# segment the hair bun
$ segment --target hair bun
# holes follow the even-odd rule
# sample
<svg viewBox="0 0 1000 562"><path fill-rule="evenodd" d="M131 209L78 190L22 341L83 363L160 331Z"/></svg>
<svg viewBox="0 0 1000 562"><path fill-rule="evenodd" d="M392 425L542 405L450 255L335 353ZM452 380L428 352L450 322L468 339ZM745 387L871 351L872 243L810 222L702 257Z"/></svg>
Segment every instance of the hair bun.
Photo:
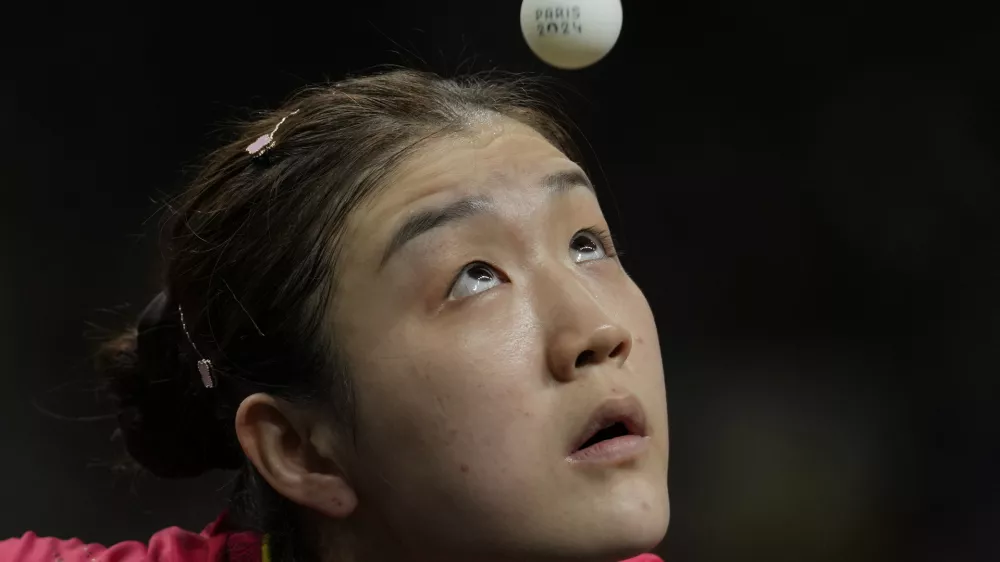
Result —
<svg viewBox="0 0 1000 562"><path fill-rule="evenodd" d="M197 476L212 469L236 469L242 464L243 458L230 425L219 419L213 392L201 386L193 358L187 362L188 353L181 353L184 336L174 307L170 306L168 297L162 292L143 312L137 329L131 329L103 345L96 356L96 366L117 406L117 415L129 455L154 475L165 478L185 478Z"/></svg>

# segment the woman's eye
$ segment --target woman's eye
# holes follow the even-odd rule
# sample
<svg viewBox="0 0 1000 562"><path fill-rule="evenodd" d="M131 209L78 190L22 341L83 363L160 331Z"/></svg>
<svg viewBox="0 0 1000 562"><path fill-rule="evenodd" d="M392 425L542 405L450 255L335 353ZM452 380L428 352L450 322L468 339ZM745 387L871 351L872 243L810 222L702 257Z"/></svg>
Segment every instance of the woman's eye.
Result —
<svg viewBox="0 0 1000 562"><path fill-rule="evenodd" d="M603 241L599 239L597 235L587 231L581 231L573 236L570 245L570 255L573 261L577 263L596 260L607 257L607 252Z"/></svg>
<svg viewBox="0 0 1000 562"><path fill-rule="evenodd" d="M482 263L473 263L464 267L454 282L449 292L448 297L452 299L458 299L474 295L490 289L503 282L499 273L489 265Z"/></svg>

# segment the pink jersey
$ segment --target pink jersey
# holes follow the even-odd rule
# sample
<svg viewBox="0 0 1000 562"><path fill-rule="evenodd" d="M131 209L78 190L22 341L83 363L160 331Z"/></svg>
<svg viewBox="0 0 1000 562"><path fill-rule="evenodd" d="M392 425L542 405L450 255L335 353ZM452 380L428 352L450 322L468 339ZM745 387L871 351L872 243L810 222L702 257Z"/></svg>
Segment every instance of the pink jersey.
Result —
<svg viewBox="0 0 1000 562"><path fill-rule="evenodd" d="M262 562L261 536L250 532L227 532L224 528L224 515L197 534L174 527L157 532L147 543L128 541L107 547L96 544L87 544L77 539L66 540L39 537L30 531L21 537L0 541L0 562ZM663 562L657 555L644 554L623 562Z"/></svg>

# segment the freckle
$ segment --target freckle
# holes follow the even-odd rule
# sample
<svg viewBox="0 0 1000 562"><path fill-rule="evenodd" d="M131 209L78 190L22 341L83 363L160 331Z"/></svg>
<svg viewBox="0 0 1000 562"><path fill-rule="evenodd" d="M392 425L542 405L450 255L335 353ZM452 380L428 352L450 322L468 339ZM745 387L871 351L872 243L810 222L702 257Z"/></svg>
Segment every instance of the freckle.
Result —
<svg viewBox="0 0 1000 562"><path fill-rule="evenodd" d="M461 472L466 473L469 471L469 466L463 463L460 466L460 468Z"/></svg>
<svg viewBox="0 0 1000 562"><path fill-rule="evenodd" d="M650 511L651 507L649 503L645 501L642 502L642 507L644 511Z"/></svg>
<svg viewBox="0 0 1000 562"><path fill-rule="evenodd" d="M636 336L635 339L635 343L638 344L642 344L644 343L644 339L640 336Z"/></svg>

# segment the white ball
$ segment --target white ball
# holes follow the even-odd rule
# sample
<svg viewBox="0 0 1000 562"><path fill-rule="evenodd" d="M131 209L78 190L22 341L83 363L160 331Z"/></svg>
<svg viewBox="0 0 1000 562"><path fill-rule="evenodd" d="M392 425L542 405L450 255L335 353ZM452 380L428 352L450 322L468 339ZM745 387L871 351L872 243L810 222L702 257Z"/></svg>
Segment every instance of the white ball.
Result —
<svg viewBox="0 0 1000 562"><path fill-rule="evenodd" d="M523 35L530 49L544 62L561 69L578 69L594 64L608 54L618 39L621 30L623 16L621 0L522 0L520 19Z"/></svg>

